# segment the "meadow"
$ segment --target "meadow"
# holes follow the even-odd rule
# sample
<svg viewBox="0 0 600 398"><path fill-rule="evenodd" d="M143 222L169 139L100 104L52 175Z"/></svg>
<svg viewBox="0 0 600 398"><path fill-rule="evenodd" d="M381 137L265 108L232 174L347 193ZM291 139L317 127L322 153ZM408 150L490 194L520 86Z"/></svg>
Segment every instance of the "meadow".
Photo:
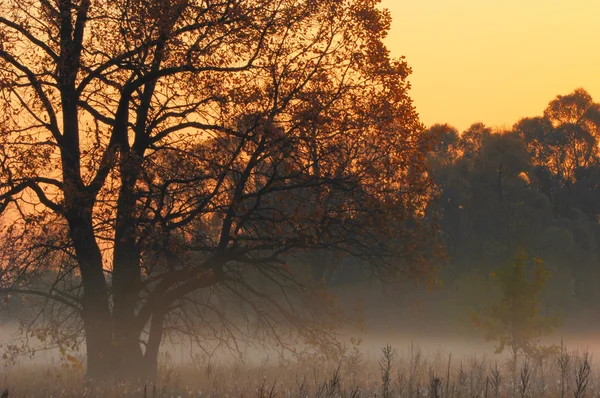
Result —
<svg viewBox="0 0 600 398"><path fill-rule="evenodd" d="M380 350L351 348L340 360L326 360L320 357L309 357L293 360L278 360L266 357L257 362L211 360L199 355L189 363L175 362L169 354L162 355L158 380L154 383L97 385L84 379L84 369L75 364L63 363L28 365L24 363L13 365L5 364L0 375L9 397L229 397L418 397L576 397L600 397L600 367L595 366L588 351L559 346L552 352L532 358L520 358L515 374L506 356L484 354L458 356L439 348L434 351L427 351L412 343L405 347L383 346Z"/></svg>

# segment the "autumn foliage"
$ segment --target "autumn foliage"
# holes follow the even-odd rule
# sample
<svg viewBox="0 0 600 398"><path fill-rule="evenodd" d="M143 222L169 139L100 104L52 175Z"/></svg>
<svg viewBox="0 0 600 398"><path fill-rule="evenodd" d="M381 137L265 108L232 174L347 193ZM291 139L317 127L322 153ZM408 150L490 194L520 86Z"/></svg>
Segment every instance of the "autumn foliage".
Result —
<svg viewBox="0 0 600 398"><path fill-rule="evenodd" d="M403 59L392 59L382 41L390 25L390 14L377 8L377 1L245 0L26 1L6 0L0 6L0 211L3 215L3 293L31 295L50 302L32 331L64 346L75 346L85 337L88 376L95 378L153 376L160 344L166 336L184 335L199 344L228 345L238 337L258 337L284 345L285 330L301 335L303 341L319 344L331 338L313 311L302 310L306 293L321 287L305 268L323 258L323 251L351 257L383 275L405 272L421 275L428 270L419 253L429 234L423 213L432 194L424 154L428 144L408 94L409 67Z"/></svg>

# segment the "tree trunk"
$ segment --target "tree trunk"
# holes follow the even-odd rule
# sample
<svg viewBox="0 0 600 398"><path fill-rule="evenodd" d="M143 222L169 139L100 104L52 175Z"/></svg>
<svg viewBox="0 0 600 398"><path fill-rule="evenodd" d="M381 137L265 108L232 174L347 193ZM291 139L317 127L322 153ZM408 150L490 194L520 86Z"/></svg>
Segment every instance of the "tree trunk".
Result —
<svg viewBox="0 0 600 398"><path fill-rule="evenodd" d="M145 359L142 353L139 336L138 337L126 340L122 337L115 344L116 347L115 354L114 379L119 382L139 383L143 383L151 378L149 367L145 364Z"/></svg>
<svg viewBox="0 0 600 398"><path fill-rule="evenodd" d="M86 378L92 380L100 382L108 381L113 379L114 359L114 350L112 346L111 332L109 328L97 321L84 318L84 328L86 336L87 367L86 374Z"/></svg>
<svg viewBox="0 0 600 398"><path fill-rule="evenodd" d="M71 237L73 241L80 268L83 288L82 305L82 316L86 338L87 360L87 377L93 379L106 379L113 367L112 320L109 305L108 293L103 271L101 254L94 237L91 221L77 217L69 218Z"/></svg>
<svg viewBox="0 0 600 398"><path fill-rule="evenodd" d="M118 342L115 342L117 348L115 351L115 379L119 381L138 383L145 383L149 381L155 381L157 376L158 358L159 350L163 336L163 323L166 311L156 310L153 315L150 324L149 336L143 354L141 348L139 335L130 334L130 338L126 339L122 336Z"/></svg>
<svg viewBox="0 0 600 398"><path fill-rule="evenodd" d="M122 267L114 267L114 271L120 271L120 284L115 282L113 274L113 286L115 290L113 298L113 312L110 311L108 291L103 269L102 255L95 239L91 217L88 213L86 204L82 204L86 200L76 200L79 205L71 207L74 211L67 213L71 236L80 268L83 288L82 307L82 317L86 339L87 361L87 378L101 382L122 381L134 381L147 378L150 371L145 361L140 344L140 328L136 326L135 307L137 295L135 290L138 286L135 282L139 268L138 257L130 254L119 257ZM122 247L120 253L124 251Z"/></svg>
<svg viewBox="0 0 600 398"><path fill-rule="evenodd" d="M136 227L135 220L136 202L134 188L138 177L140 166L139 160L123 150L121 164L121 181L122 185L119 191L117 203L117 216L115 228L115 239L112 282L114 306L113 311L114 337L115 347L118 351L117 368L124 370L120 375L130 379L146 378L143 364L144 359L140 343L140 328L137 323L136 312L141 284L140 252L137 243Z"/></svg>
<svg viewBox="0 0 600 398"><path fill-rule="evenodd" d="M148 342L146 347L145 360L146 370L150 379L155 380L157 375L158 357L159 350L163 335L163 323L166 312L161 310L156 310L152 317Z"/></svg>

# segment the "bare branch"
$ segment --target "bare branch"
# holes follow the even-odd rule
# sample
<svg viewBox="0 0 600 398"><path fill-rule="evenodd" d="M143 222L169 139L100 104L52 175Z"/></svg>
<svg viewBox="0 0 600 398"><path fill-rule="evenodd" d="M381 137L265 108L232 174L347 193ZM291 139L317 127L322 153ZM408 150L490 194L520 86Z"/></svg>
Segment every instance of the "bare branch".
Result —
<svg viewBox="0 0 600 398"><path fill-rule="evenodd" d="M75 310L80 313L82 309L78 302L70 301L61 295L53 294L50 292L46 292L28 289L10 288L4 288L0 289L0 293L7 294L12 294L33 295L42 297L47 299L52 300L71 308Z"/></svg>

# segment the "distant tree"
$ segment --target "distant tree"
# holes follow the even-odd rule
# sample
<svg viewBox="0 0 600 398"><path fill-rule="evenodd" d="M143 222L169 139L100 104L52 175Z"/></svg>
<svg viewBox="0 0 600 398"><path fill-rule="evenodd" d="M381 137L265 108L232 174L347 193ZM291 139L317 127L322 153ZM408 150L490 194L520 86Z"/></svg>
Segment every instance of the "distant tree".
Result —
<svg viewBox="0 0 600 398"><path fill-rule="evenodd" d="M543 117L529 118L522 119L515 125L515 129L523 138L536 163L545 167L558 177L561 184L574 180L579 169L587 167L598 160L598 141L600 137L600 104L595 103L589 93L583 89L579 88L569 95L560 95L550 102L545 111Z"/></svg>
<svg viewBox="0 0 600 398"><path fill-rule="evenodd" d="M531 201L527 200L536 193L528 188L528 173L531 168L531 162L522 140L517 136L509 132L492 134L480 125L473 125L470 132L477 137L475 145L466 145L464 151L452 162L447 162L445 153L431 153L429 161L431 170L440 191L438 199L434 205L439 207L442 215L440 222L441 230L450 255L455 259L458 267L469 268L469 264L477 268L483 263L493 265L499 260L504 261L521 242L521 238L528 233L522 224L526 221L524 210Z"/></svg>
<svg viewBox="0 0 600 398"><path fill-rule="evenodd" d="M470 157L475 156L482 147L484 140L488 138L492 133L492 129L486 126L483 123L479 122L473 124L466 130L461 134L459 146L462 150L464 156Z"/></svg>
<svg viewBox="0 0 600 398"><path fill-rule="evenodd" d="M497 280L502 293L501 299L486 312L473 314L473 323L484 331L486 340L496 342L496 353L500 353L509 348L512 360L512 369L515 373L519 355L532 356L538 347L538 337L549 334L560 323L556 317L545 317L540 314L540 295L550 277L551 273L544 267L541 260L537 258L530 260L523 249L519 249L515 259L492 275Z"/></svg>
<svg viewBox="0 0 600 398"><path fill-rule="evenodd" d="M430 159L435 159L446 163L451 162L455 159L460 156L459 147L460 137L457 129L447 124L433 124L425 133L431 140L432 144L429 152L430 154Z"/></svg>
<svg viewBox="0 0 600 398"><path fill-rule="evenodd" d="M430 206L430 212L439 214L439 235L447 251L448 267L442 268L441 277L456 295L455 305L459 307L471 301L470 307L481 309L483 300L475 301L484 287L473 282L484 280L482 276L510 261L519 246L543 258L545 267L554 273L543 296L549 308L580 308L598 304L600 296L596 287L600 281L600 273L597 266L600 255L600 159L598 155L598 105L585 90L579 89L568 95L560 95L550 102L543 116L522 119L509 131L494 131L480 123L475 123L457 136L455 129L441 124L430 127L429 134L440 141L431 147L427 160L439 193Z"/></svg>
<svg viewBox="0 0 600 398"><path fill-rule="evenodd" d="M532 155L532 159L539 165L549 165L552 161L553 152L558 144L558 141L554 135L554 129L551 121L543 117L535 117L533 118L524 118L515 124L514 129L521 137L524 141L530 154Z"/></svg>

